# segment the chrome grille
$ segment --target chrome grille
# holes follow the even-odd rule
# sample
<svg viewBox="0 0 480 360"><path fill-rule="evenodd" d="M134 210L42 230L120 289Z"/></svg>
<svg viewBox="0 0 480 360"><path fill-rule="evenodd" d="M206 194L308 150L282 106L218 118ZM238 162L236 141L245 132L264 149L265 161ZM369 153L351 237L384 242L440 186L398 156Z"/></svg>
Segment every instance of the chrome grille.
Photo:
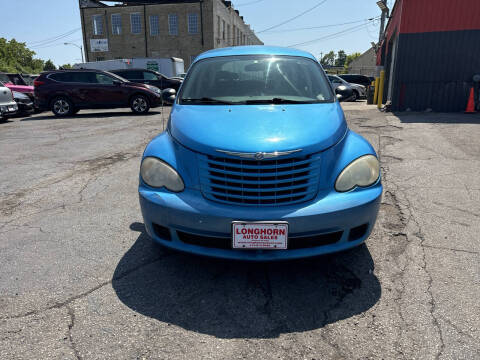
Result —
<svg viewBox="0 0 480 360"><path fill-rule="evenodd" d="M204 196L209 199L225 203L255 206L286 205L311 200L316 194L318 189L319 171L319 159L312 156L295 157L260 160L249 160L231 157L209 156L202 155L199 162L201 186Z"/></svg>

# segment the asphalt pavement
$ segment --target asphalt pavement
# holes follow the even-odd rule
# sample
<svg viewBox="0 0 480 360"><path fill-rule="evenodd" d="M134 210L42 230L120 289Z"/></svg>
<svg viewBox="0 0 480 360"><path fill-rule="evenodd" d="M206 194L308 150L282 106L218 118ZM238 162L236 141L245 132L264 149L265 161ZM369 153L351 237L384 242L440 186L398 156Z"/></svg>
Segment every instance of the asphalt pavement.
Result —
<svg viewBox="0 0 480 360"><path fill-rule="evenodd" d="M144 146L165 127L169 109L158 109L145 116L135 116L127 109L104 111L81 111L76 117L61 119L45 113L0 124L0 359L367 359L480 359L480 119L479 115L418 113L386 114L362 102L343 104L350 127L367 138L377 150L381 161L385 189L379 219L367 244L347 252L294 262L255 264L208 259L164 250L152 243L145 231L139 207L137 189L139 164Z"/></svg>

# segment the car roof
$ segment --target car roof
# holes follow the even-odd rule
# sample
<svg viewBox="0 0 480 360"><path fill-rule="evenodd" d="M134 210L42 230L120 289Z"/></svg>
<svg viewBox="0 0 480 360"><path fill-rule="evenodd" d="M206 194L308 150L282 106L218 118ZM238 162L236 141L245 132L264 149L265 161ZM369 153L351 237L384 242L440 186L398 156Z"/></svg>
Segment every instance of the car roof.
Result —
<svg viewBox="0 0 480 360"><path fill-rule="evenodd" d="M154 70L138 68L129 68L127 69L121 69L109 70L110 72L121 71L144 71L157 72Z"/></svg>
<svg viewBox="0 0 480 360"><path fill-rule="evenodd" d="M341 74L338 76L359 76L368 78L368 76L359 74Z"/></svg>
<svg viewBox="0 0 480 360"><path fill-rule="evenodd" d="M282 47L266 46L257 45L253 46L240 46L221 48L210 50L198 55L194 62L204 59L208 58L229 56L250 55L266 55L289 56L295 56L309 58L315 61L317 61L315 57L310 53L292 48Z"/></svg>
<svg viewBox="0 0 480 360"><path fill-rule="evenodd" d="M107 72L109 71L94 69L59 69L57 70L51 70L42 72L41 74L59 73L78 72Z"/></svg>

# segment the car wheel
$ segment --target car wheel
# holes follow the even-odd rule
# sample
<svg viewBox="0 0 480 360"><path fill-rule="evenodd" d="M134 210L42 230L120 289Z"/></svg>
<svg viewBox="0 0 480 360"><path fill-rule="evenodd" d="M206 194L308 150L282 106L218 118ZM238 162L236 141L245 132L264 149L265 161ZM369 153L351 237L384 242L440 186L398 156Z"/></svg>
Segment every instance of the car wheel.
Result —
<svg viewBox="0 0 480 360"><path fill-rule="evenodd" d="M133 96L130 103L132 111L137 114L144 114L148 112L150 108L150 106L147 98L143 95L138 94L140 95L137 95Z"/></svg>
<svg viewBox="0 0 480 360"><path fill-rule="evenodd" d="M51 103L51 109L55 116L69 116L73 114L74 108L73 104L68 98L64 97L56 97Z"/></svg>
<svg viewBox="0 0 480 360"><path fill-rule="evenodd" d="M353 93L351 101L354 102L358 101L356 100L359 99L359 95L358 91L354 90Z"/></svg>

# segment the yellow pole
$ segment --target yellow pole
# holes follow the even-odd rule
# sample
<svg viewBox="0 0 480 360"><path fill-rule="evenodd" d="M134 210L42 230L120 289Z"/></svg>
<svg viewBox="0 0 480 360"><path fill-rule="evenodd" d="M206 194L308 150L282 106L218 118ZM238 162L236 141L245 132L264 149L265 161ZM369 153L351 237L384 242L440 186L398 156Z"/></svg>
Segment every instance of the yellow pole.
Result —
<svg viewBox="0 0 480 360"><path fill-rule="evenodd" d="M385 78L385 72L383 69L380 74L380 80L378 98L378 105L377 105L379 109L382 108L383 104L383 97Z"/></svg>
<svg viewBox="0 0 480 360"><path fill-rule="evenodd" d="M373 104L377 104L378 96L379 90L378 92L379 82L379 77L377 77L375 78L374 87L374 95Z"/></svg>

